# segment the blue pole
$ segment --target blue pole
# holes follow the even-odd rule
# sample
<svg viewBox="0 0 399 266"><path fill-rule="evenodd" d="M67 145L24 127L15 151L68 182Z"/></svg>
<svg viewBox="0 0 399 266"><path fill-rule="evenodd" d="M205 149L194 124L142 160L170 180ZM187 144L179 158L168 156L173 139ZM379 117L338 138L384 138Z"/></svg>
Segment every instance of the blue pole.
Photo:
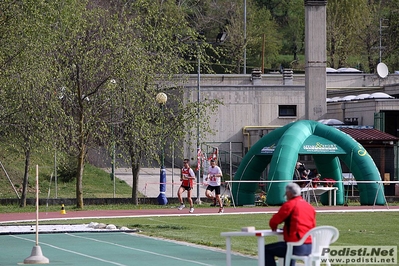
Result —
<svg viewBox="0 0 399 266"><path fill-rule="evenodd" d="M166 205L168 202L165 192L166 192L166 170L164 166L162 164L160 171L160 193L157 199L160 206L161 205Z"/></svg>
<svg viewBox="0 0 399 266"><path fill-rule="evenodd" d="M159 205L166 205L168 202L165 192L166 192L166 170L164 166L164 142L162 139L161 163L160 172L160 193L158 197L157 198ZM164 123L162 119L162 133L164 130ZM164 104L161 105L162 115L163 113Z"/></svg>

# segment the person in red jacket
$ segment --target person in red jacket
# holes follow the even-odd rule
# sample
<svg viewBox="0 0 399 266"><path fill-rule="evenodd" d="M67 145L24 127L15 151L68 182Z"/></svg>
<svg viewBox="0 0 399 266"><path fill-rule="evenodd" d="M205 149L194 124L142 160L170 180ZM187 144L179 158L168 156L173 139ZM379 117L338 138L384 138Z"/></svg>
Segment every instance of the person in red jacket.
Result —
<svg viewBox="0 0 399 266"><path fill-rule="evenodd" d="M269 222L269 226L273 231L277 230L279 224L284 223L283 231L284 241L269 244L265 245L265 265L270 266L276 266L275 257L285 257L287 247L286 242L298 242L308 231L316 226L316 213L313 207L301 197L301 188L295 183L291 183L286 186L286 195L287 201L282 205L277 213L273 215ZM302 246L294 247L293 254L300 255L309 255L311 252L311 237L308 237ZM291 260L291 266L295 265L295 261Z"/></svg>
<svg viewBox="0 0 399 266"><path fill-rule="evenodd" d="M182 181L181 185L178 190L177 194L180 205L177 210L181 210L186 207L185 206L183 202L182 193L187 190L187 199L190 205L190 208L189 213L194 213L193 202L191 195L193 187L193 182L195 178L195 176L194 172L190 167L189 163L189 159L184 159L183 164L184 162L184 165L181 171L181 176L180 180Z"/></svg>

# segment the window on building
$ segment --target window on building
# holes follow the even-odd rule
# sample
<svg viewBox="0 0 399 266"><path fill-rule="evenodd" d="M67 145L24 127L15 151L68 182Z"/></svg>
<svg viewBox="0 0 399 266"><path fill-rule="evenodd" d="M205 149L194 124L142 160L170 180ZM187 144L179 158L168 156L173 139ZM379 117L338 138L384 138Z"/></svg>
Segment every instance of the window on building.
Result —
<svg viewBox="0 0 399 266"><path fill-rule="evenodd" d="M279 105L279 117L296 117L297 115L297 106L295 105Z"/></svg>

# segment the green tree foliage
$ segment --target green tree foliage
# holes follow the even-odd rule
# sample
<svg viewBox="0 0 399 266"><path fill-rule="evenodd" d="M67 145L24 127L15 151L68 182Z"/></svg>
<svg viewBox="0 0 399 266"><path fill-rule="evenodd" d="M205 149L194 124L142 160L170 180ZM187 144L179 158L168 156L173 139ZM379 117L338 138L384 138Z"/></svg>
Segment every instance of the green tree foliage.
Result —
<svg viewBox="0 0 399 266"><path fill-rule="evenodd" d="M0 21L4 26L0 32L3 36L0 56L2 85L0 92L5 102L1 105L2 125L2 136L13 138L23 149L26 155L26 173L29 166L29 157L33 147L42 142L67 148L68 155L77 157L76 196L78 208L83 208L83 172L88 148L112 143L119 137L121 147L125 147L136 178L143 160L158 160L159 147L168 137L170 144L186 135L190 123L196 123L192 118L195 112L207 110L208 115L204 115L199 123L206 125L206 119L219 101L204 99L200 106L182 97L181 85L184 81L174 79L174 75L191 71L186 57L198 57L204 43L197 41L197 33L188 26L185 14L177 5L169 1L158 1L156 6L153 1L137 1L133 2L121 0L96 2L90 1L67 0L63 1L24 2L10 1L4 3ZM168 107L162 117L154 96L164 90L169 96ZM134 188L132 197L138 198ZM205 65L207 57L202 58ZM60 132L68 133L64 137ZM14 47L11 42L18 42Z"/></svg>
<svg viewBox="0 0 399 266"><path fill-rule="evenodd" d="M187 19L190 26L205 37L205 42L212 44L213 50L205 50L213 63L212 69L219 73L242 73L243 62L244 58L244 50L247 49L247 64L249 68L261 68L263 37L265 35L265 63L268 68L270 66L281 48L281 39L278 35L276 25L267 9L261 5L256 4L256 1L246 0L246 24L245 26L244 12L245 8L244 1L238 0L222 0L214 1L208 0L206 1L178 1L178 5L182 7L183 11L187 14ZM246 37L243 29L246 28ZM219 39L223 35L223 40Z"/></svg>
<svg viewBox="0 0 399 266"><path fill-rule="evenodd" d="M363 32L365 28L370 23L365 24L362 17L367 17L370 15L366 0L331 0L327 2L327 45L329 66L334 68L347 67L349 55L354 54L358 47L358 33Z"/></svg>
<svg viewBox="0 0 399 266"><path fill-rule="evenodd" d="M264 6L271 14L274 20L278 24L277 32L279 32L279 37L282 41L281 54L287 54L292 55L292 61L298 61L298 54L304 54L304 0L254 0L260 6ZM283 62L283 66L288 67L292 67L289 63Z"/></svg>
<svg viewBox="0 0 399 266"><path fill-rule="evenodd" d="M71 122L68 126L70 134L67 140L70 144L69 154L77 154L78 159L77 164L76 191L77 207L83 208L83 187L82 182L84 165L87 151L92 141L96 138L100 128L104 126L103 116L107 109L103 107L107 100L101 93L105 90L103 85L109 78L112 72L111 66L108 65L114 55L110 52L111 44L108 39L115 38L114 33L110 27L110 16L103 10L97 7L86 8L88 3L84 1L72 1L55 2L57 9L55 27L58 35L53 57L56 61L55 67L59 69L58 82L59 93L63 107Z"/></svg>
<svg viewBox="0 0 399 266"><path fill-rule="evenodd" d="M392 72L399 69L399 1L381 1L384 2L381 14L381 19L383 19L382 26L385 26L382 31L382 44L384 47L382 55L382 59L388 66Z"/></svg>
<svg viewBox="0 0 399 266"><path fill-rule="evenodd" d="M28 176L31 153L39 150L54 148L53 143L57 138L58 134L55 129L56 119L62 117L53 86L53 69L48 66L52 63L48 56L52 49L51 44L53 35L51 29L45 25L51 22L52 7L45 2L29 1L2 1L1 5L2 15L0 65L1 63L0 92L2 101L1 108L1 138L13 139L13 145L25 155L25 165L22 196L20 205L25 207L28 182Z"/></svg>
<svg viewBox="0 0 399 266"><path fill-rule="evenodd" d="M199 105L195 97L188 99L183 98L182 88L185 73L193 73L200 63L200 73L241 73L244 50L248 53L247 63L249 67L262 67L262 58L265 63L264 68L292 67L299 54L303 54L304 36L304 0L247 0L247 35L244 39L244 2L240 0L219 0L137 1L117 0L103 1L83 0L25 1L5 0L0 2L0 137L11 139L25 157L24 189L28 184L28 173L31 155L39 146L48 149L63 149L76 158L76 195L78 208L83 208L83 189L82 180L87 151L92 147L105 146L110 149L116 144L122 154L131 163L134 179L132 197L137 201L137 180L142 163L159 162L160 148L166 144L166 151L180 141L193 142L189 136L196 136L197 125L203 134L212 133L206 121L220 102L216 99L202 98ZM364 69L372 72L379 59L377 47L382 39L382 58L392 70L399 67L398 31L399 5L397 1L329 0L327 7L327 43L329 66L337 68L350 66L358 62L364 64ZM160 91L168 94L168 100L162 111L154 98ZM292 55L292 61L282 63L279 54ZM382 19L384 30L380 36L379 30ZM217 38L222 33L228 33L223 40ZM23 192L22 207L26 200Z"/></svg>
<svg viewBox="0 0 399 266"><path fill-rule="evenodd" d="M159 1L157 6L153 1L139 1L133 2L117 1L98 3L70 0L55 3L57 12L54 16L56 22L54 26L57 30L57 38L55 43L53 57L58 74L58 93L69 122L66 128L70 134L67 139L70 155L75 154L77 158L76 197L78 208L83 208L83 172L88 148L104 144L108 146L115 141L120 142L120 147L128 156L136 181L143 159L157 158L160 142L167 137L173 140L173 136L181 137L185 131L177 126L183 122L176 122L183 117L178 110L183 108L180 89L171 89L169 94L176 107L169 114L168 119L159 116L159 108L155 102L156 92L177 87L172 84L165 85L165 82L172 80L173 74L186 73L188 65L183 59L190 45L181 41L182 37L192 37L191 29L186 26L184 17L174 4L167 1ZM167 122L173 130L166 133L159 128ZM137 182L134 182L132 197L137 198Z"/></svg>
<svg viewBox="0 0 399 266"><path fill-rule="evenodd" d="M221 64L224 68L213 67L219 74L222 70L229 73L241 73L240 68L243 64L243 55L245 46L248 54L247 65L256 67L260 65L252 53L259 55L262 51L251 46L251 40L259 40L259 29L263 28L266 37L265 46L266 60L270 60L273 68L281 64L285 67L304 67L298 63L299 55L303 55L304 37L304 5L303 0L247 0L247 43L244 39L243 11L244 11L243 1L229 1L221 0L215 1L208 0L204 1L175 1L178 5L182 7L190 26L198 32L203 32L208 42L215 42L215 35L226 30L228 37L220 48L219 57L214 61L214 65ZM382 54L394 65L396 46L395 37L397 10L397 1L375 0L338 1L332 0L327 2L328 45L329 65L335 68L353 66L372 73L379 59L379 27L380 19L383 19L382 42ZM264 8L269 10L275 25L268 19L268 15L263 13L264 18L263 23L256 19L258 13L262 13ZM292 55L292 60L282 62L281 57L270 56L275 54ZM267 46L271 43L278 44L276 53L276 46ZM276 29L277 37L272 33ZM267 67L269 62L265 62Z"/></svg>
<svg viewBox="0 0 399 266"><path fill-rule="evenodd" d="M355 44L354 54L358 54L358 58L363 58L358 61L362 61L366 63L366 66L360 65L357 66L360 70L369 72L374 73L379 60L379 44L380 36L379 23L381 15L381 7L379 1L368 1L367 5L365 8L365 13L368 15L363 15L358 18L359 19L357 23L362 26L356 27L353 40Z"/></svg>
<svg viewBox="0 0 399 266"><path fill-rule="evenodd" d="M247 40L248 65L256 67L269 69L273 68L277 68L279 67L273 63L277 61L278 54L282 46L279 34L278 33L278 28L271 15L270 11L265 8L251 3L248 8L249 9L248 16L248 32L250 33Z"/></svg>
<svg viewBox="0 0 399 266"><path fill-rule="evenodd" d="M244 50L247 44L244 34L244 12L243 1L238 1L232 2L226 1L228 2L223 2L223 8L220 8L216 11L220 14L224 14L225 19L224 24L221 24L220 28L220 32L225 32L227 37L221 48L223 50L223 54L227 56L222 59L225 67L225 71L229 73L242 73L243 60ZM214 14L215 16L218 14Z"/></svg>
<svg viewBox="0 0 399 266"><path fill-rule="evenodd" d="M132 169L133 179L132 196L134 203L138 204L137 193L139 171L144 160L160 162L160 153L166 144L173 145L181 142L187 136L187 128L191 128L196 122L206 125L210 115L218 102L217 100L204 100L199 107L194 103L182 98L183 92L181 87L183 80L176 80L176 74L184 74L190 70L190 62L185 60L186 55L198 56L198 50L202 50L202 42L197 43L197 33L190 28L185 19L185 14L180 7L169 1L159 1L159 5L154 5L152 1L138 0L128 8L132 19L129 26L137 38L141 40L140 44L144 53L140 59L140 63L134 70L134 74L130 73L117 81L122 101L116 111L117 115L117 123L118 145L127 157ZM155 100L156 96L160 92L167 93L168 99L166 105L161 108ZM198 108L206 115L201 116L201 121L191 120ZM205 132L210 130L202 126Z"/></svg>
<svg viewBox="0 0 399 266"><path fill-rule="evenodd" d="M192 1L177 1L178 6L185 14L185 18L189 26L201 37L200 41L209 45L202 45L201 54L203 65L202 73L212 73L213 71L229 73L240 73L240 67L242 64L244 44L243 23L243 6L242 1L235 0L233 1L223 0L215 1L211 0L199 1ZM225 32L224 40L219 39ZM206 65L207 60L213 65Z"/></svg>

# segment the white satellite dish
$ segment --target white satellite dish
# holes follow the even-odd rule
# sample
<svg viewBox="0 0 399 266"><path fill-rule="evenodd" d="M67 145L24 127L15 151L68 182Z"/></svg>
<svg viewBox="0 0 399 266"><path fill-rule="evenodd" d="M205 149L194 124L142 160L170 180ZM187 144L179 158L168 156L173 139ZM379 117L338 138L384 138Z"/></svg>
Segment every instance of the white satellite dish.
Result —
<svg viewBox="0 0 399 266"><path fill-rule="evenodd" d="M380 78L386 78L388 76L389 72L388 73L388 68L385 63L380 62L377 66L377 73Z"/></svg>

